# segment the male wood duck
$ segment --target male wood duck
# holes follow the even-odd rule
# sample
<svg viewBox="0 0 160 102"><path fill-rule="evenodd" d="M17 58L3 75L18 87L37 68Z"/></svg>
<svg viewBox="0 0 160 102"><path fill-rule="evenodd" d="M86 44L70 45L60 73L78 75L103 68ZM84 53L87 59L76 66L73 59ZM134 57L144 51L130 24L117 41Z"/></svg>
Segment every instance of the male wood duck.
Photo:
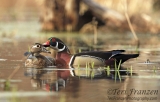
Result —
<svg viewBox="0 0 160 102"><path fill-rule="evenodd" d="M66 68L70 68L70 74L73 76L88 76L85 74L87 74L85 70L81 71L77 70L74 69L79 69L77 68L81 67L85 69L86 65L91 66L94 62L94 68L98 68L96 69L98 70L94 71L95 78L97 76L101 76L103 71L99 68L108 66L113 67L115 65L115 61L118 66L121 60L121 64L125 62L126 61L131 58L135 58L139 56L139 54L123 54L121 53L126 51L125 50L121 50L103 51L90 51L86 52L78 53L74 55L71 55L69 48L66 46L64 42L59 39L55 37L52 37L48 39L49 40L42 45L45 47L49 47L57 51L58 52L55 60L56 66L64 67ZM89 73L90 75L92 74L90 73Z"/></svg>
<svg viewBox="0 0 160 102"><path fill-rule="evenodd" d="M41 68L49 66L53 66L54 64L54 59L50 57L42 55L43 54L39 54L42 52L47 53L51 53L44 47L43 46L43 45L39 43L36 43L31 47L30 52L26 52L25 55L26 56L28 56L25 62L25 67L26 67Z"/></svg>

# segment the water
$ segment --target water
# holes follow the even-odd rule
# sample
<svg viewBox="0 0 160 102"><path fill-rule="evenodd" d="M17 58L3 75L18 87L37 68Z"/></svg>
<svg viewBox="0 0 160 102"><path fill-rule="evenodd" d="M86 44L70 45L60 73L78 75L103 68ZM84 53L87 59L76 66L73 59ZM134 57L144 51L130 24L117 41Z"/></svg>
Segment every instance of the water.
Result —
<svg viewBox="0 0 160 102"><path fill-rule="evenodd" d="M121 101L128 102L146 101L155 102L159 102L160 82L159 84L160 78L159 74L160 72L160 60L159 62L160 54L160 50L159 35L142 34L137 35L140 39L141 44L139 48L140 54L139 58L129 60L123 64L124 70L132 68L133 75L125 75L121 76L121 81L117 76L116 81L114 75L108 77L95 79L78 77L69 77L65 86L63 84L63 80L59 79L60 86L56 90L57 76L57 70L50 70L53 68L46 68L45 70L39 69L24 68L25 57L23 53L29 50L29 46L37 42L42 43L46 41L49 37L54 36L61 38L68 45L71 50L73 54L79 51L88 50L103 50L124 49L128 52L125 53L137 53L136 44L132 38L133 37L131 33L124 34L123 36L120 34L98 34L98 45L94 45L93 39L94 39L92 34L78 34L72 33L40 32L40 25L36 21L32 22L5 22L0 24L0 63L0 102L7 102L11 101L44 102L44 101L51 102L89 102L87 101L94 102L117 102ZM7 79L10 79L9 83L5 85L5 82L8 82ZM144 63L149 59L150 63ZM48 54L44 54L50 56L55 56Z"/></svg>

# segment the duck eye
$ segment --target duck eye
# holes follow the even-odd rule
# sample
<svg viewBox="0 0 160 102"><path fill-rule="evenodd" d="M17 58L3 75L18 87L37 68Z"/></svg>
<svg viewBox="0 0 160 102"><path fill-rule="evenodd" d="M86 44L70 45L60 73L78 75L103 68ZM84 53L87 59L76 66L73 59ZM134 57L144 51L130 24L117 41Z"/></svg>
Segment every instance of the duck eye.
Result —
<svg viewBox="0 0 160 102"><path fill-rule="evenodd" d="M42 46L38 45L36 46L39 48Z"/></svg>
<svg viewBox="0 0 160 102"><path fill-rule="evenodd" d="M64 48L64 45L62 43L58 43L58 49L60 49Z"/></svg>

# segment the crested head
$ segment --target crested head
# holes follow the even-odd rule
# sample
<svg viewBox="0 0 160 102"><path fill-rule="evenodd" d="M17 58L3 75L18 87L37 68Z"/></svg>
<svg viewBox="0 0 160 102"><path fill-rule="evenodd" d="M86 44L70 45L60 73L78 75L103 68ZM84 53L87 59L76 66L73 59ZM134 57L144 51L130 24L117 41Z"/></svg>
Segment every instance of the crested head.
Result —
<svg viewBox="0 0 160 102"><path fill-rule="evenodd" d="M65 51L69 53L70 53L69 49L68 48L64 43L64 42L60 40L61 39L54 37L50 37L52 38L49 38L47 42L43 44L43 46L48 47L50 47L55 50L59 52Z"/></svg>

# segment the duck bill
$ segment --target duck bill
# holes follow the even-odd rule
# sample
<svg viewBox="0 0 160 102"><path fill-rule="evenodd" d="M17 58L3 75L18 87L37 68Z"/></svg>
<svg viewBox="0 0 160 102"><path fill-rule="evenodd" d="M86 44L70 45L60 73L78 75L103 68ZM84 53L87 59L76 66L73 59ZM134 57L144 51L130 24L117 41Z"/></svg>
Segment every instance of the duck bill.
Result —
<svg viewBox="0 0 160 102"><path fill-rule="evenodd" d="M50 47L50 42L48 41L42 44L44 45L42 46L46 47Z"/></svg>
<svg viewBox="0 0 160 102"><path fill-rule="evenodd" d="M49 52L45 47L42 47L42 52L46 53L50 53L51 54L50 50Z"/></svg>

